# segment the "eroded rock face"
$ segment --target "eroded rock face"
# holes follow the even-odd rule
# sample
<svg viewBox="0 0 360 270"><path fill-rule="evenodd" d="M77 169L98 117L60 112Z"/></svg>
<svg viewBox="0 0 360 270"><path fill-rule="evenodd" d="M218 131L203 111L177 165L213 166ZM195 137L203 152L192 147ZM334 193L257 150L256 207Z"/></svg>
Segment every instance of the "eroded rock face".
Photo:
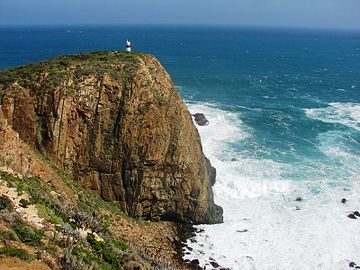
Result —
<svg viewBox="0 0 360 270"><path fill-rule="evenodd" d="M216 171L202 152L200 137L192 121L191 116L176 90L169 76L161 65L153 56L142 54L129 54L114 52L103 52L93 54L55 58L49 61L0 73L0 92L2 96L2 111L8 122L18 132L21 139L37 148L53 162L64 169L85 187L107 200L117 202L122 209L133 217L155 220L173 220L183 222L206 223L215 223L222 222L222 209L214 203L211 187L215 182Z"/></svg>

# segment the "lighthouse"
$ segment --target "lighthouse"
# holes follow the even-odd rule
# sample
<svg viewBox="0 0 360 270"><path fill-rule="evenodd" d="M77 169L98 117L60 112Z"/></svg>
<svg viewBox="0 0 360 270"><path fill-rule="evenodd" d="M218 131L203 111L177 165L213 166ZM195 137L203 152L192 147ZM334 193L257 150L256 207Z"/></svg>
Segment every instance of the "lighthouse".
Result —
<svg viewBox="0 0 360 270"><path fill-rule="evenodd" d="M126 44L125 48L126 46L126 51L129 52L131 52L131 42L128 40L126 40Z"/></svg>

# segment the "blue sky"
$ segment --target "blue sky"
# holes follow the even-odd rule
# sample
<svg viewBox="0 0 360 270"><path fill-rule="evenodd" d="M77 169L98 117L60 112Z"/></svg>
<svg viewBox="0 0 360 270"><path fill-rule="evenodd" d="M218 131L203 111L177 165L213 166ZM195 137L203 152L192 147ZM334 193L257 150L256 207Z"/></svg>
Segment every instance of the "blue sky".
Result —
<svg viewBox="0 0 360 270"><path fill-rule="evenodd" d="M339 28L360 29L360 0L235 0L131 0L127 1L119 0L0 0L0 25L23 25L38 24L43 25L66 24L204 24L268 26L302 27L321 28Z"/></svg>

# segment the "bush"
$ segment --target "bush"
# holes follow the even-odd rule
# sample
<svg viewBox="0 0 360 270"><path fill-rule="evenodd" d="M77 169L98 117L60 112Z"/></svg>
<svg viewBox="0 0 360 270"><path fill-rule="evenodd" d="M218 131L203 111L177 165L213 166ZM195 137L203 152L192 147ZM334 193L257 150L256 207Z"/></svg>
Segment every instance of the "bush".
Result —
<svg viewBox="0 0 360 270"><path fill-rule="evenodd" d="M16 234L13 230L5 230L1 229L0 232L0 239L3 240L14 241L18 241L19 239Z"/></svg>
<svg viewBox="0 0 360 270"><path fill-rule="evenodd" d="M0 197L0 210L8 209L11 210L12 208L12 202L7 196L3 195L1 196Z"/></svg>
<svg viewBox="0 0 360 270"><path fill-rule="evenodd" d="M119 242L115 240L112 240L111 242L114 247L122 251L125 251L129 249L129 248L125 243Z"/></svg>
<svg viewBox="0 0 360 270"><path fill-rule="evenodd" d="M101 242L96 240L94 236L90 234L88 234L87 239L88 242L94 251L96 251L96 254L100 256L104 261L111 265L112 269L121 269L124 262L122 256L113 249L112 245L106 242Z"/></svg>
<svg viewBox="0 0 360 270"><path fill-rule="evenodd" d="M30 205L32 204L28 201L24 199L21 199L19 202L20 206L24 208L27 208L28 205Z"/></svg>
<svg viewBox="0 0 360 270"><path fill-rule="evenodd" d="M6 255L12 257L17 257L23 260L29 261L29 262L35 259L34 256L28 254L25 250L17 248L9 247L4 247L0 249L0 254Z"/></svg>
<svg viewBox="0 0 360 270"><path fill-rule="evenodd" d="M36 207L37 208L39 217L40 217L54 224L60 224L64 223L63 219L59 216L57 215L55 211L46 205L42 204L37 204Z"/></svg>
<svg viewBox="0 0 360 270"><path fill-rule="evenodd" d="M34 245L35 245L39 244L40 240L44 237L44 233L33 228L29 226L22 221L20 220L16 220L13 226L13 229L19 238L22 242L27 243Z"/></svg>

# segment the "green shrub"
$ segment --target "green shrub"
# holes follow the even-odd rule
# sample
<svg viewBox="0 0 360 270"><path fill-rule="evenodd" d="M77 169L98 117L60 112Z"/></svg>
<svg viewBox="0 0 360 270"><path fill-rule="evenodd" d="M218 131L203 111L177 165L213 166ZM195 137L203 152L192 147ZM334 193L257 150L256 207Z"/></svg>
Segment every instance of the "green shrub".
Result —
<svg viewBox="0 0 360 270"><path fill-rule="evenodd" d="M39 231L26 224L22 221L20 220L16 220L13 226L13 229L19 238L22 242L27 243L34 245L35 245L39 244L41 239L43 238L44 234L42 231Z"/></svg>
<svg viewBox="0 0 360 270"><path fill-rule="evenodd" d="M119 249L123 251L125 251L129 249L129 247L124 243L114 240L112 240L111 243L114 247Z"/></svg>
<svg viewBox="0 0 360 270"><path fill-rule="evenodd" d="M1 195L0 198L0 210L9 209L13 208L12 207L12 202L7 196L3 195Z"/></svg>
<svg viewBox="0 0 360 270"><path fill-rule="evenodd" d="M38 211L38 216L54 224L60 224L64 223L62 217L58 216L56 212L51 208L46 205L42 204L36 204L36 208Z"/></svg>
<svg viewBox="0 0 360 270"><path fill-rule="evenodd" d="M28 208L26 207L32 204L27 200L25 199L21 199L19 202L20 206L24 208Z"/></svg>
<svg viewBox="0 0 360 270"><path fill-rule="evenodd" d="M12 257L17 257L23 260L29 261L29 262L35 259L35 257L27 253L25 250L17 248L9 247L2 247L4 248L0 248L0 254L1 254Z"/></svg>
<svg viewBox="0 0 360 270"><path fill-rule="evenodd" d="M124 264L123 258L115 251L110 243L97 241L93 235L89 234L88 233L87 240L88 242L92 248L96 253L101 258L106 262L111 265L112 269L121 269L123 264Z"/></svg>
<svg viewBox="0 0 360 270"><path fill-rule="evenodd" d="M19 239L14 231L10 229L11 230L0 230L0 238L1 240L18 241Z"/></svg>

